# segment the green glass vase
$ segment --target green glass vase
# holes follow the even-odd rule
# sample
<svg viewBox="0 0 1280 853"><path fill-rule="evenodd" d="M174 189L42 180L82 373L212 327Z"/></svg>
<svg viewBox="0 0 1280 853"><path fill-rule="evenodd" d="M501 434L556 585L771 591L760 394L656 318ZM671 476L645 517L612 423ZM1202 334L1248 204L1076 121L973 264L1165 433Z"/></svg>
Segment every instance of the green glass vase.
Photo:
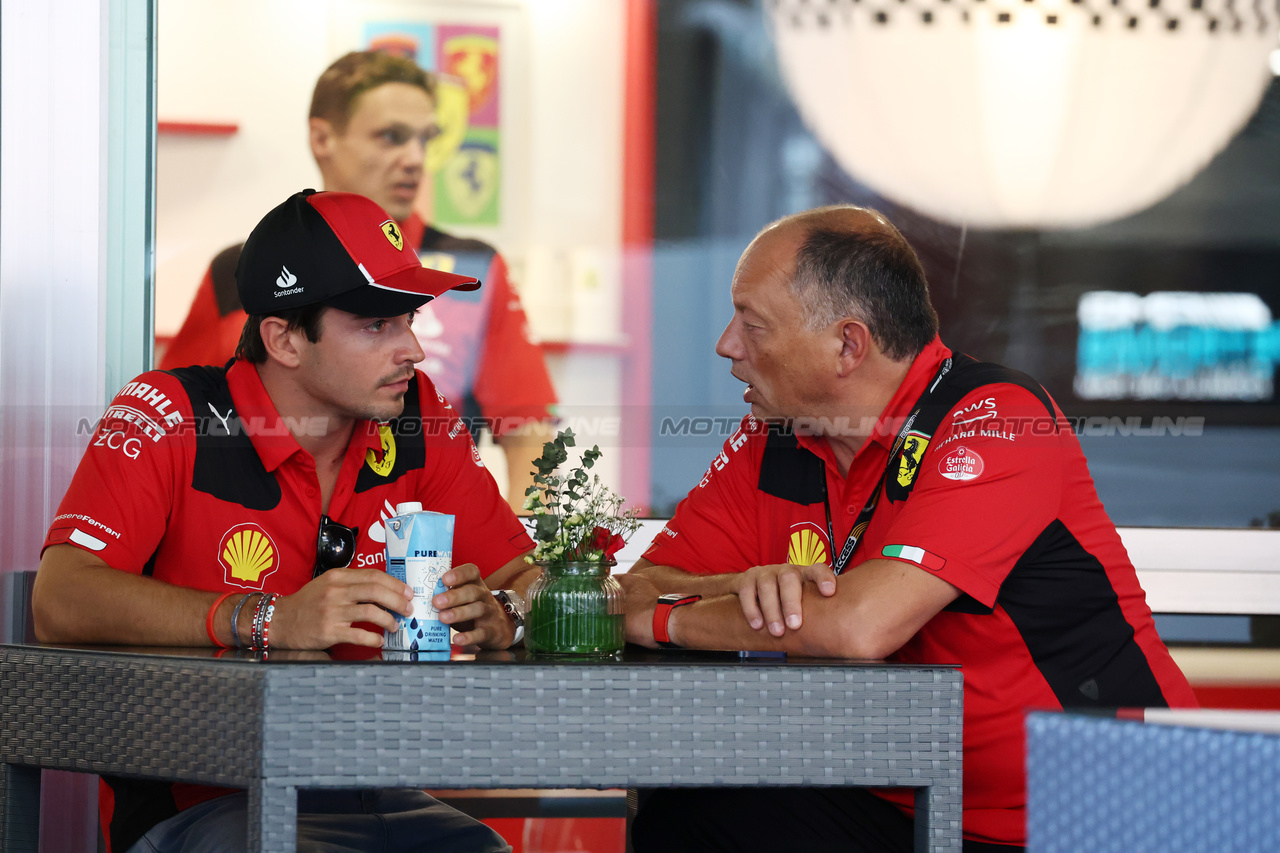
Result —
<svg viewBox="0 0 1280 853"><path fill-rule="evenodd" d="M615 561L602 562L538 562L544 573L528 588L525 645L529 651L539 656L607 657L619 654L625 643L624 594L620 584L608 574Z"/></svg>

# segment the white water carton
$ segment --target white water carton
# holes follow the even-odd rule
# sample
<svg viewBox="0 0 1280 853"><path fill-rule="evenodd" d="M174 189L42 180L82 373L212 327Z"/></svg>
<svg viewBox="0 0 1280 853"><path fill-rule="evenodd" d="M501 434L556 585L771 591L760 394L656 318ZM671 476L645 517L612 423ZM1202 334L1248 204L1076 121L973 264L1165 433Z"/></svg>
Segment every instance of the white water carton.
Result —
<svg viewBox="0 0 1280 853"><path fill-rule="evenodd" d="M414 596L412 616L398 618L398 629L384 633L384 649L403 651L448 651L450 647L450 631L448 626L439 621L438 612L431 604L433 596L447 591L441 579L452 566L452 550L455 516L424 511L418 502L397 503L396 515L386 521L386 572L412 587Z"/></svg>

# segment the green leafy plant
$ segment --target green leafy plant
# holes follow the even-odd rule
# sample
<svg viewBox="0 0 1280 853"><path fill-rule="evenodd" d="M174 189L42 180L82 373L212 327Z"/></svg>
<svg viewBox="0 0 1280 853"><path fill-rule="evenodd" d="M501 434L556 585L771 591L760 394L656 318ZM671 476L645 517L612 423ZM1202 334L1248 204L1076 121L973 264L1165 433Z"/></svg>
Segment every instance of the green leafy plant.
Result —
<svg viewBox="0 0 1280 853"><path fill-rule="evenodd" d="M583 453L581 466L571 468L565 476L555 473L568 459L568 448L575 447L575 437L571 429L557 432L555 439L544 444L542 455L534 461L534 485L526 490L524 508L533 511L535 548L531 559L549 562L606 562L625 545L626 540L640 525L635 509L623 511L624 499L602 484L599 475L588 475L588 471L602 455L597 445Z"/></svg>

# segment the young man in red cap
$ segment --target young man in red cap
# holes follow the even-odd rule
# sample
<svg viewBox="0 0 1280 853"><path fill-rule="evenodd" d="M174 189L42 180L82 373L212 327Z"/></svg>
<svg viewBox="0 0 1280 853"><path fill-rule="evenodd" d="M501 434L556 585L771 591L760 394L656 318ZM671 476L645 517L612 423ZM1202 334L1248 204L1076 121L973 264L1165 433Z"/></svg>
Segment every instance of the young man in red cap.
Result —
<svg viewBox="0 0 1280 853"><path fill-rule="evenodd" d="M532 461L550 435L549 422L556 399L541 349L531 341L524 309L508 278L506 263L493 247L476 240L457 238L424 223L412 208L424 179L425 145L438 130L435 111L436 82L411 59L371 51L347 53L327 68L315 85L309 116L309 142L326 190L357 193L371 198L393 216L407 246L417 251L424 265L481 278L486 287L474 293L452 293L423 308L414 329L426 356L421 367L470 423L486 423L505 453L508 471L508 500L517 511L523 504L525 487L532 484ZM188 316L164 355L161 366L166 369L198 364L224 364L234 351L244 317L232 275L241 249L237 244L214 258L198 289Z"/></svg>
<svg viewBox="0 0 1280 853"><path fill-rule="evenodd" d="M522 592L532 578L523 557L533 544L482 465L468 431L425 374L413 368L424 356L410 328L415 308L453 288L478 288L477 279L423 268L391 217L362 195L306 191L294 195L263 218L246 242L235 274L240 300L249 312L236 358L229 366L146 372L120 390L101 421L48 533L32 598L37 636L44 642L305 649L326 649L341 644L379 648L396 615L412 613L411 588L385 572L383 521L404 501L456 516L453 568L443 579L449 590L433 600L443 622L459 628L458 642L502 649L516 641L516 626L489 591L508 586ZM113 851L221 850L242 848L246 798L224 789L105 779L103 829ZM394 850L506 850L505 844L488 829L417 791L304 795L300 801L299 850L364 850L367 838L382 837L381 813L396 813L403 837ZM344 814L343 837L357 839L344 848L304 812L311 807L332 827L334 811Z"/></svg>

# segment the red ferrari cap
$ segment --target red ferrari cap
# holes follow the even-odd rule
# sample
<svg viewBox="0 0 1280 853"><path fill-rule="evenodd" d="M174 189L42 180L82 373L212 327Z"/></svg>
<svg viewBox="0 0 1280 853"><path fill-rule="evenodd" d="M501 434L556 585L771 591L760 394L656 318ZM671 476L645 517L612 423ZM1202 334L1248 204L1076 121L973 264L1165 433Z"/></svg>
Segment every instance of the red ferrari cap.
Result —
<svg viewBox="0 0 1280 853"><path fill-rule="evenodd" d="M251 232L242 250L236 272L237 291L246 313L264 315L319 303L366 317L390 317L406 314L450 289L474 290L481 286L477 278L436 271L422 266L413 247L405 245L400 225L372 200L352 193L318 192L310 189L297 193L267 214Z"/></svg>

